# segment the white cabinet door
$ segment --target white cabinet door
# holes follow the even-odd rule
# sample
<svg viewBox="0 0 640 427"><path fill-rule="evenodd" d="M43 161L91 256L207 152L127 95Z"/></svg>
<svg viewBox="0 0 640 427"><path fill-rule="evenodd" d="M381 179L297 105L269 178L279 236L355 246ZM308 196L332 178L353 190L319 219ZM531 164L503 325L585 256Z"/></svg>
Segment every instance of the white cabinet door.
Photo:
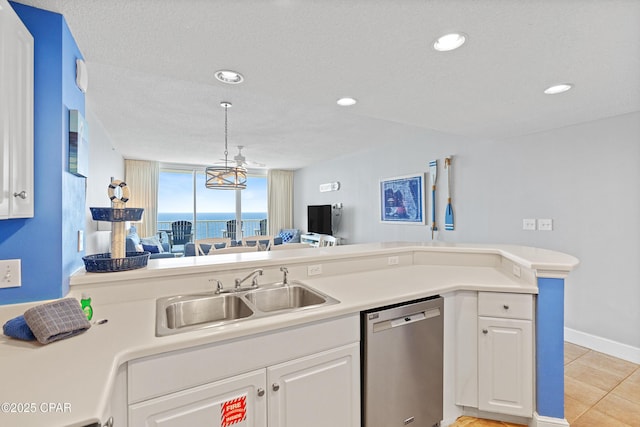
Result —
<svg viewBox="0 0 640 427"><path fill-rule="evenodd" d="M33 105L34 101L33 88L33 57L34 45L33 38L6 0L0 0L0 91L2 95L0 99L0 152L2 156L0 163L0 219L33 217Z"/></svg>
<svg viewBox="0 0 640 427"><path fill-rule="evenodd" d="M265 385L266 373L264 369L223 380L131 405L129 409L129 425L137 427L257 427L266 427L266 400Z"/></svg>
<svg viewBox="0 0 640 427"><path fill-rule="evenodd" d="M478 338L478 406L480 410L528 417L532 417L533 397L533 359L532 322L528 320L522 320L501 318L479 317L478 322L479 333Z"/></svg>
<svg viewBox="0 0 640 427"><path fill-rule="evenodd" d="M267 368L267 379L269 398L269 427L360 427L360 351L359 344L356 343Z"/></svg>

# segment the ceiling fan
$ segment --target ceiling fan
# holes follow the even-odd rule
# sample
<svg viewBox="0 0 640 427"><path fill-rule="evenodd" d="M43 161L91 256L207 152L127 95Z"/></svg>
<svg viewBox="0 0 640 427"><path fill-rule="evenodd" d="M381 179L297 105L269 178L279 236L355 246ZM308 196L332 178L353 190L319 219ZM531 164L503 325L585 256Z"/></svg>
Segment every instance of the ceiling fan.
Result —
<svg viewBox="0 0 640 427"><path fill-rule="evenodd" d="M240 145L236 147L238 148L238 152L233 158L237 165L246 168L263 168L267 166L262 163L249 160L246 159L242 152L245 147ZM224 163L224 158L220 160Z"/></svg>

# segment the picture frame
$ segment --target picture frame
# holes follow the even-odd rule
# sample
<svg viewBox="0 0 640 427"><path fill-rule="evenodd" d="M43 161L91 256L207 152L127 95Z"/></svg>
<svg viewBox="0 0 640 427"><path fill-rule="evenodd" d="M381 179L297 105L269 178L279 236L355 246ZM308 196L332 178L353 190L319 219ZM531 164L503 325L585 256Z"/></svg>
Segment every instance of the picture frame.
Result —
<svg viewBox="0 0 640 427"><path fill-rule="evenodd" d="M417 174L407 175L381 179L379 187L380 209L380 222L385 223L420 225L426 225L425 208L425 183L426 177L425 173L419 173Z"/></svg>
<svg viewBox="0 0 640 427"><path fill-rule="evenodd" d="M89 161L88 125L81 113L77 110L69 110L69 134L68 169L71 174L81 177L88 177Z"/></svg>

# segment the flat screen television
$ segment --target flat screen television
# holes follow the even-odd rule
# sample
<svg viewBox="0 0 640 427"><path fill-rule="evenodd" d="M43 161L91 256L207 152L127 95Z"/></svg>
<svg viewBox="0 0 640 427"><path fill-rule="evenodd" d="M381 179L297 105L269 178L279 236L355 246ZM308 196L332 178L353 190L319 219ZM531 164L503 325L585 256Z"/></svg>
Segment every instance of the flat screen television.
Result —
<svg viewBox="0 0 640 427"><path fill-rule="evenodd" d="M332 209L331 205L308 205L307 216L308 222L307 231L310 233L314 233L332 235Z"/></svg>

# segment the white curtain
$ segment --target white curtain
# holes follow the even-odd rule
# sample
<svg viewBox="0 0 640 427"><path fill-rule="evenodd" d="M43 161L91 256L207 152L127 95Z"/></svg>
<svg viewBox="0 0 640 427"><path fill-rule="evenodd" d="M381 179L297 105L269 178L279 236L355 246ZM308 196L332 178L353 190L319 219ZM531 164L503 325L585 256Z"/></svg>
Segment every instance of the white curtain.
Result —
<svg viewBox="0 0 640 427"><path fill-rule="evenodd" d="M269 234L274 235L284 228L293 228L293 171L281 170L268 170L268 202L267 206L268 212Z"/></svg>
<svg viewBox="0 0 640 427"><path fill-rule="evenodd" d="M125 181L130 191L130 199L126 205L128 207L144 208L142 221L134 224L138 231L139 236L144 237L151 237L156 235L157 227L158 193L159 169L159 164L155 162L136 160L125 160Z"/></svg>

